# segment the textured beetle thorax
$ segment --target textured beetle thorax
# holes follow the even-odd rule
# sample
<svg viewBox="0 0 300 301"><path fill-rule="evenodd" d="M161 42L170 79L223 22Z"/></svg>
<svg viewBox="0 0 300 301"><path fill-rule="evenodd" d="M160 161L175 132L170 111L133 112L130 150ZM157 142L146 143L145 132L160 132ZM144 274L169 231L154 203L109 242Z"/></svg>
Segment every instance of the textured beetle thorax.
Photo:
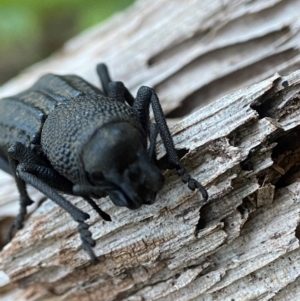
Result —
<svg viewBox="0 0 300 301"><path fill-rule="evenodd" d="M57 171L65 176L74 183L86 183L87 181L81 158L82 148L91 138L98 129L109 123L123 121L127 122L140 131L142 131L140 124L137 119L132 108L124 104L102 96L96 97L80 97L69 102L62 104L50 114L45 122L41 137L41 141L42 149L49 159L51 164Z"/></svg>

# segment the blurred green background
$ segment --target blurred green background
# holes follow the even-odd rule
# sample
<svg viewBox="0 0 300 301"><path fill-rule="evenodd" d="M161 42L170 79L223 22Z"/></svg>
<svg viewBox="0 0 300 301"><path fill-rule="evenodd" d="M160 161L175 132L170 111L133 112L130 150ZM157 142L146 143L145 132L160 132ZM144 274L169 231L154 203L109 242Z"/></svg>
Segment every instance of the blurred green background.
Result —
<svg viewBox="0 0 300 301"><path fill-rule="evenodd" d="M134 0L47 0L0 0L0 85L16 75L19 71L32 64L48 56L59 48L69 39L83 30L100 22L108 18L113 14L124 9L134 2Z"/></svg>

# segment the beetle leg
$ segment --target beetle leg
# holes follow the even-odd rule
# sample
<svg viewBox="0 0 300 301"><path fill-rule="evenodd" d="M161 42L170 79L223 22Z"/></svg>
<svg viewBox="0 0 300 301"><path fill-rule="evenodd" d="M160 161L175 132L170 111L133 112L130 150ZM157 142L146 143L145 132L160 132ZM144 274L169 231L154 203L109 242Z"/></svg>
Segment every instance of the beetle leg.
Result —
<svg viewBox="0 0 300 301"><path fill-rule="evenodd" d="M154 90L148 87L142 86L138 91L136 99L133 106L144 129L146 131L149 122L147 119L149 115L149 106L151 102L151 104L154 115L154 117L160 133L160 135L164 144L168 158L168 164L170 169L176 169L178 175L181 176L183 182L188 184L189 189L192 190L199 189L202 195L204 203L208 198L208 194L205 188L197 181L191 177L181 165L168 127L158 98Z"/></svg>
<svg viewBox="0 0 300 301"><path fill-rule="evenodd" d="M91 248L95 246L95 242L92 238L92 234L88 229L89 225L85 223L85 220L91 217L86 213L82 211L68 201L59 194L50 186L44 182L36 176L30 173L31 166L24 163L20 163L17 168L17 173L20 178L27 183L31 185L44 194L62 208L70 214L74 220L78 222L78 230L80 237L82 241L82 245L85 250L89 255L93 263L97 263L98 260Z"/></svg>
<svg viewBox="0 0 300 301"><path fill-rule="evenodd" d="M109 94L110 88L110 83L112 83L113 82L110 77L107 66L105 64L101 63L99 64L98 64L96 69L99 77L100 79L104 94L111 97ZM134 98L126 87L123 84L123 100L125 97L125 99L130 106L132 106L134 102Z"/></svg>
<svg viewBox="0 0 300 301"><path fill-rule="evenodd" d="M123 83L124 82L117 81L113 81L108 84L108 96L116 100L124 103L125 101L124 95L125 91L125 87Z"/></svg>
<svg viewBox="0 0 300 301"><path fill-rule="evenodd" d="M26 183L30 184L55 202L64 209L79 223L78 228L82 242L83 247L87 252L94 263L96 263L97 259L91 248L95 245L95 241L91 237L91 233L88 229L88 225L83 222L90 216L83 212L69 202L57 193L53 188L72 194L72 188L73 184L68 180L60 175L53 169L50 167L31 150L22 144L17 142L8 149L8 153L12 170L21 196L20 201L20 211L8 233L8 238L11 240L14 228L18 229L22 228L25 217L27 213L26 207L32 203L32 201L29 197L26 190ZM101 209L96 210L97 205L92 203L86 198L84 199L100 214Z"/></svg>
<svg viewBox="0 0 300 301"><path fill-rule="evenodd" d="M72 194L72 189L73 183L63 177L39 157L37 156L35 152L18 142L15 142L8 150L8 154L12 164L16 164L25 163L32 168L32 172L52 187L63 192L67 193ZM15 170L17 166L14 167Z"/></svg>
<svg viewBox="0 0 300 301"><path fill-rule="evenodd" d="M69 194L74 194L73 191L73 187L74 187L73 183L68 180L60 175L53 169L47 167L34 165L31 165L27 167L27 169L31 173L37 176L50 186L56 189ZM90 205L100 216L102 218L106 221L111 221L111 219L109 215L103 211L101 209L92 199L86 196L81 196L84 200L88 202ZM103 196L99 196L102 197L106 196L105 192Z"/></svg>
<svg viewBox="0 0 300 301"><path fill-rule="evenodd" d="M108 89L109 91L108 84L112 81L109 74L108 69L106 65L102 63L101 63L97 65L96 69L101 82L102 88L105 95L108 95Z"/></svg>
<svg viewBox="0 0 300 301"><path fill-rule="evenodd" d="M44 182L56 189L69 194L73 194L73 183L61 175L52 168L48 166L32 151L20 143L17 142L9 148L9 153L11 158L16 158L19 163L24 164L26 163L27 172L35 175ZM91 199L84 197L84 198L101 217L105 220L110 220L109 215L102 211ZM16 178L17 181L21 181L17 176ZM19 211L25 211L23 209Z"/></svg>
<svg viewBox="0 0 300 301"><path fill-rule="evenodd" d="M150 88L143 86L138 91L137 96L134 102L133 107L134 110L145 133L148 133L149 121L149 109L152 92Z"/></svg>
<svg viewBox="0 0 300 301"><path fill-rule="evenodd" d="M73 194L73 183L63 177L59 174L53 169L48 167L31 164L25 163L21 163L22 165L26 164L26 171L36 176L49 186L53 188L69 194ZM111 220L110 216L100 209L99 207L93 200L88 197L84 196L82 196L91 206L103 219L107 221L111 221Z"/></svg>
<svg viewBox="0 0 300 301"><path fill-rule="evenodd" d="M18 163L18 152L15 152L14 145L13 146L9 148L8 153L9 160L12 173L15 179L16 184L20 195L20 207L19 212L9 230L7 236L8 241L11 241L15 229L20 230L23 226L24 221L27 213L27 206L31 205L33 202L28 195L26 188L26 183L16 175L16 171Z"/></svg>
<svg viewBox="0 0 300 301"><path fill-rule="evenodd" d="M106 221L111 221L111 217L105 212L101 210L101 209L91 198L85 197L84 198L90 205L100 216L101 217Z"/></svg>
<svg viewBox="0 0 300 301"><path fill-rule="evenodd" d="M158 128L156 124L154 123L150 123L149 128L149 139L150 145L148 149L148 153L150 161L153 162L156 158L156 153L155 149L156 145L156 141L158 134Z"/></svg>
<svg viewBox="0 0 300 301"><path fill-rule="evenodd" d="M45 168L45 162L43 161L32 151L19 142L17 142L9 147L8 151L7 151L13 176L14 176L18 190L20 194L20 209L18 214L14 222L10 228L8 232L8 240L10 241L13 236L14 229L21 229L27 213L27 206L31 205L33 202L28 195L26 188L26 182L20 178L17 174L17 168L19 164L23 162L27 162L27 164L35 164L41 168ZM62 183L59 180L58 183Z"/></svg>
<svg viewBox="0 0 300 301"><path fill-rule="evenodd" d="M16 176L16 168L17 164L15 160L12 160L10 165L15 179L18 190L20 194L20 207L19 212L9 230L7 236L8 241L11 241L14 234L13 234L15 229L18 230L22 228L23 228L23 224L27 213L27 206L31 205L33 202L28 195L26 188L26 183L21 179Z"/></svg>

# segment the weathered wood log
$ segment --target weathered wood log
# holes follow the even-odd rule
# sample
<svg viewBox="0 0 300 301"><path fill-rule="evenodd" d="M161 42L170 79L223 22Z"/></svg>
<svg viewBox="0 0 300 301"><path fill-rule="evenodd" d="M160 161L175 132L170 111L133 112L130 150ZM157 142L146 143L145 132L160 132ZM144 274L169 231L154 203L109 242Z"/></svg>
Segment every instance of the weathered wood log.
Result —
<svg viewBox="0 0 300 301"><path fill-rule="evenodd" d="M113 206L107 198L97 202L113 219L111 223L102 221L83 200L69 197L70 201L91 214L90 228L97 243L95 251L101 262L93 267L81 246L76 223L60 208L49 200L44 201L34 212L10 244L6 245L0 254L1 269L0 294L1 300L228 300L298 300L300 295L299 281L300 267L299 231L300 194L299 175L300 72L295 70L300 67L298 10L300 1L229 1L159 1L140 1L128 11L70 41L61 52L28 70L2 88L1 95L9 95L25 88L44 72L76 73L97 84L93 69L97 62L104 61L110 66L113 78L123 80L134 93L142 83L155 87L170 118L178 118L171 130L184 167L208 188L210 198L208 204L202 204L200 193L189 191L172 171L165 171L166 183L155 204L135 211ZM0 217L7 217L16 211L17 192L11 179L1 174ZM157 151L163 167L165 152L159 141ZM43 197L32 189L33 198L38 201ZM243 88L216 101L212 101L241 87ZM245 88L256 81L260 83Z"/></svg>

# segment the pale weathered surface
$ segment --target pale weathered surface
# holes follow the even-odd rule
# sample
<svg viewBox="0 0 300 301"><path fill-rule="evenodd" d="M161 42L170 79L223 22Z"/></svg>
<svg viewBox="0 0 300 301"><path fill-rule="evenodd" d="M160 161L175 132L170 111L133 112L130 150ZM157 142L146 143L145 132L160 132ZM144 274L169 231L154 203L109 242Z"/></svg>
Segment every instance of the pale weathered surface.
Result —
<svg viewBox="0 0 300 301"><path fill-rule="evenodd" d="M142 84L155 86L165 109L173 117L180 117L229 92L255 82L261 83L233 93L195 112L172 127L176 148L188 151L182 161L189 171L207 187L210 195L209 204L201 205L201 195L189 191L172 172L166 172L166 185L157 198L157 203L134 212L113 206L108 199L99 200L100 207L109 213L114 220L110 223L100 220L82 200L69 198L82 209L91 213L90 225L93 236L97 241L95 252L102 262L96 266L90 266L86 253L80 249L80 240L77 234L76 225L63 210L47 199L31 216L24 228L0 254L1 266L4 272L23 289L19 291L8 285L4 274L0 274L0 300L251 300L298 300L300 295L299 281L300 267L299 230L300 214L300 185L298 181L298 171L300 147L298 129L300 118L299 110L300 72L290 73L299 67L299 15L300 1L192 1L148 1L144 0L125 13L114 18L103 26L85 33L67 44L65 49L45 62L33 67L1 89L2 96L22 89L45 71L79 74L96 83L96 78L93 69L97 61L106 61L111 68L113 77L124 80L134 92ZM7 178L1 189L1 217L13 213L11 200L16 200L17 196L11 180ZM158 144L159 158L164 157L164 149ZM281 75L292 73L285 78L274 74L277 70ZM38 201L43 196L36 194L34 198ZM182 104L183 109L177 109Z"/></svg>

